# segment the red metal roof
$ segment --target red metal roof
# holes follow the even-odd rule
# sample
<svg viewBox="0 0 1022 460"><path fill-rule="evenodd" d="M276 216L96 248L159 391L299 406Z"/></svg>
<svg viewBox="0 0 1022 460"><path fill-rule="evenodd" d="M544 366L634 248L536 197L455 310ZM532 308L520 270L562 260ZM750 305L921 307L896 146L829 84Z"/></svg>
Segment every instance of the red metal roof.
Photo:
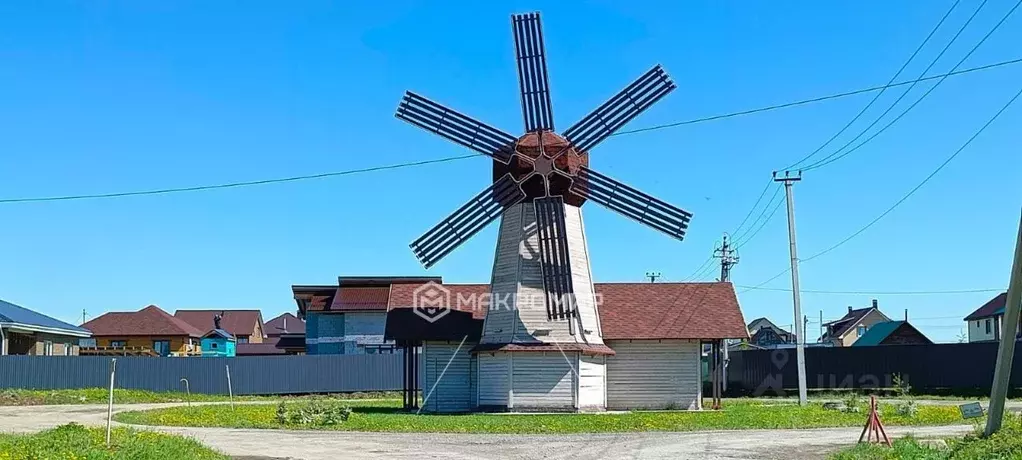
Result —
<svg viewBox="0 0 1022 460"><path fill-rule="evenodd" d="M328 310L335 311L356 311L375 310L386 311L390 294L390 286L372 287L354 287L340 286Z"/></svg>
<svg viewBox="0 0 1022 460"><path fill-rule="evenodd" d="M998 295L980 307L968 316L964 318L965 321L969 321L1003 314L1003 308L1006 306L1007 292Z"/></svg>
<svg viewBox="0 0 1022 460"><path fill-rule="evenodd" d="M214 328L213 316L222 313L221 328L235 336L248 336L252 335L256 325L262 323L261 311L257 310L177 310L173 316L184 321L198 330L208 331Z"/></svg>
<svg viewBox="0 0 1022 460"><path fill-rule="evenodd" d="M81 326L90 330L95 337L153 336L180 336L201 337L203 332L180 319L173 316L154 305L150 305L136 312L112 312L106 313L85 323Z"/></svg>

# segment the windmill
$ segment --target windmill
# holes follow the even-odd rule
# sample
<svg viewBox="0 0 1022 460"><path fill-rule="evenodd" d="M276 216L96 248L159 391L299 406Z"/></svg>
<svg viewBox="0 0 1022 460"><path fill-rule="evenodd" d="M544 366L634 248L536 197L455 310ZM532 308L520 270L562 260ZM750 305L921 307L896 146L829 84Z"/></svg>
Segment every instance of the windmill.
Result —
<svg viewBox="0 0 1022 460"><path fill-rule="evenodd" d="M481 344L557 344L560 349L584 350L585 345L602 345L597 308L591 278L580 208L586 202L594 202L681 241L693 215L589 167L589 151L676 88L662 66L655 66L559 135L555 131L545 51L539 13L513 15L512 24L525 133L517 137L417 94L406 91L395 116L401 119L493 159L493 183L410 245L415 255L428 269L497 218L501 221L491 283L492 295Z"/></svg>

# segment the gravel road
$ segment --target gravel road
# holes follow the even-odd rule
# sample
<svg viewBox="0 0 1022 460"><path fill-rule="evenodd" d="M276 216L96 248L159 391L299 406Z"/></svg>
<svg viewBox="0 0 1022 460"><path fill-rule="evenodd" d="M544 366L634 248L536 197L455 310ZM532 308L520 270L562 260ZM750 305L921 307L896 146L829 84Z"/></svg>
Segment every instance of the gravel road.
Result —
<svg viewBox="0 0 1022 460"><path fill-rule="evenodd" d="M239 459L251 460L292 459L323 460L341 458L364 459L540 459L779 459L791 460L823 458L828 453L856 442L860 428L841 428L798 430L756 430L700 432L546 435L356 433L319 431L259 430L211 428L152 427L156 430L189 436ZM34 432L70 422L101 426L106 420L106 407L97 405L60 406L0 407L0 432ZM941 437L968 433L972 426L947 426L943 427L890 427L887 432L893 437L911 433L920 437ZM179 405L175 404L120 405L116 410L141 410Z"/></svg>

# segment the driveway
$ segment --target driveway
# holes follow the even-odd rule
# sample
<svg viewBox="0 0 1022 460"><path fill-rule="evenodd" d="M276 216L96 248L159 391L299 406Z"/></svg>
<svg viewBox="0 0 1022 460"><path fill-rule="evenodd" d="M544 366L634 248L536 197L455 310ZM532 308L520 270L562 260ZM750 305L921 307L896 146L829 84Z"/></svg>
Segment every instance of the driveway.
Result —
<svg viewBox="0 0 1022 460"><path fill-rule="evenodd" d="M861 428L839 428L800 430L761 430L693 432L549 435L424 434L232 429L214 428L150 427L155 430L189 436L237 458L246 460L288 458L314 460L344 458L367 459L417 459L444 458L480 460L485 459L595 459L601 458L642 459L818 459L857 440ZM0 407L0 432L33 432L72 422L90 425L104 425L107 407L99 405ZM894 437L912 433L919 437L942 437L969 433L973 427L965 425L938 427L888 427L888 434ZM118 406L115 410L139 410L177 406L182 404L139 404Z"/></svg>

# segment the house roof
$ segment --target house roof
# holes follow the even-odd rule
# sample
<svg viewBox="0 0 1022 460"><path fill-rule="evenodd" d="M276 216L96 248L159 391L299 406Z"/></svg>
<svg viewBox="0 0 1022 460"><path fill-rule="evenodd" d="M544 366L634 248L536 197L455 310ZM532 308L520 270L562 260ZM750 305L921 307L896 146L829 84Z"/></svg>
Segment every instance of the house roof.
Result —
<svg viewBox="0 0 1022 460"><path fill-rule="evenodd" d="M0 300L0 322L5 324L26 326L33 329L37 328L52 329L56 332L65 332L72 335L88 336L90 331L84 328L72 325L48 316L2 300Z"/></svg>
<svg viewBox="0 0 1022 460"><path fill-rule="evenodd" d="M708 283L596 283L594 287L601 301L599 307L603 339L703 339L748 338L748 333L733 286L729 283L712 282ZM451 297L450 305L457 310L471 313L472 319L483 320L489 307L484 301L479 303L460 302L456 299L480 298L485 300L490 288L489 284L443 284ZM390 309L412 307L414 291L424 284L392 284L388 304Z"/></svg>
<svg viewBox="0 0 1022 460"><path fill-rule="evenodd" d="M964 321L969 321L1000 315L1004 313L1007 297L1007 293L1005 292L996 296L981 306L976 310L964 318Z"/></svg>
<svg viewBox="0 0 1022 460"><path fill-rule="evenodd" d="M221 323L221 328L235 336L251 336L257 325L263 324L260 310L231 310L211 309L209 310L177 310L173 316L187 323L196 329L202 331L207 331L214 328L214 316L223 312Z"/></svg>
<svg viewBox="0 0 1022 460"><path fill-rule="evenodd" d="M873 307L868 307L864 308L848 310L850 311L843 317L835 321L829 322L823 325L833 327L833 334L829 331L824 335L827 337L840 337L853 328L872 311L875 310L880 311Z"/></svg>
<svg viewBox="0 0 1022 460"><path fill-rule="evenodd" d="M154 305L150 305L136 312L108 312L85 323L81 326L92 331L93 335L101 337L106 336L179 336L200 337L204 334L198 329L184 321L171 315Z"/></svg>
<svg viewBox="0 0 1022 460"><path fill-rule="evenodd" d="M789 331L778 326L771 321L767 317L762 317L754 320L749 323L747 327L751 335L755 335L758 330L764 327L770 327L780 334L789 334Z"/></svg>
<svg viewBox="0 0 1022 460"><path fill-rule="evenodd" d="M867 330L865 334L860 337L854 342L852 346L874 346L882 344L888 337L903 327L911 328L920 335L926 337L921 332L909 323L905 321L888 321L875 324Z"/></svg>
<svg viewBox="0 0 1022 460"><path fill-rule="evenodd" d="M267 336L278 336L284 333L305 333L305 323L300 319L290 312L286 312L268 321L264 325L264 330Z"/></svg>
<svg viewBox="0 0 1022 460"><path fill-rule="evenodd" d="M229 340L235 340L234 336L228 332L222 329L212 329L204 334L201 338L209 338L218 337L223 338Z"/></svg>
<svg viewBox="0 0 1022 460"><path fill-rule="evenodd" d="M328 310L337 311L386 311L391 289L389 285L381 286L354 286L352 287L341 285L338 289Z"/></svg>
<svg viewBox="0 0 1022 460"><path fill-rule="evenodd" d="M273 355L282 355L286 354L286 350L279 348L277 348L276 343L265 343L241 343L237 344L235 354L238 356Z"/></svg>

